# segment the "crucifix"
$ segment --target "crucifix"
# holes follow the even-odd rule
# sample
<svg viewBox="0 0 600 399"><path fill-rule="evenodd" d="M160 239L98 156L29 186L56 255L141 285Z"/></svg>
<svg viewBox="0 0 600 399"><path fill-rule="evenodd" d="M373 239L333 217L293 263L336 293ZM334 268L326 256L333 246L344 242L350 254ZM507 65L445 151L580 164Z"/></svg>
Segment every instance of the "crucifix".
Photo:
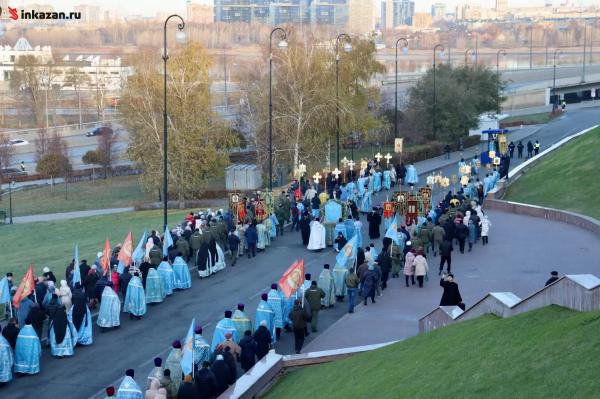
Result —
<svg viewBox="0 0 600 399"><path fill-rule="evenodd" d="M383 157L379 151L375 156L376 159L378 164L380 164L380 161Z"/></svg>
<svg viewBox="0 0 600 399"><path fill-rule="evenodd" d="M317 172L312 176L314 181L318 184L320 179L322 178L322 175L318 172Z"/></svg>
<svg viewBox="0 0 600 399"><path fill-rule="evenodd" d="M386 159L387 163L388 167L390 162L390 161L392 158L392 156L388 153L387 153L384 158Z"/></svg>
<svg viewBox="0 0 600 399"><path fill-rule="evenodd" d="M339 176L342 172L336 167L331 173L335 176L335 180L337 181L339 177Z"/></svg>
<svg viewBox="0 0 600 399"><path fill-rule="evenodd" d="M353 180L353 169L355 165L355 162L352 160L351 159L348 163L348 166L350 170L350 178L352 182Z"/></svg>

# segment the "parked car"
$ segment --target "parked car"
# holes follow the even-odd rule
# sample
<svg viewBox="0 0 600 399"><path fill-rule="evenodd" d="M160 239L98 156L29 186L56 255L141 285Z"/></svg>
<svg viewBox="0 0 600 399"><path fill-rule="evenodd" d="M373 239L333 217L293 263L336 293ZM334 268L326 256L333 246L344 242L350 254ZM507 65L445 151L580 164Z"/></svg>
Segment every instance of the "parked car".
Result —
<svg viewBox="0 0 600 399"><path fill-rule="evenodd" d="M0 146L23 146L29 144L29 142L25 140L21 139L10 139L8 143L6 144L1 144Z"/></svg>
<svg viewBox="0 0 600 399"><path fill-rule="evenodd" d="M0 175L4 178L12 178L20 176L27 176L27 172L20 170L16 168L4 168L0 170Z"/></svg>
<svg viewBox="0 0 600 399"><path fill-rule="evenodd" d="M84 136L89 137L99 136L105 134L113 134L113 130L109 127L103 126L104 127L99 127L87 132Z"/></svg>

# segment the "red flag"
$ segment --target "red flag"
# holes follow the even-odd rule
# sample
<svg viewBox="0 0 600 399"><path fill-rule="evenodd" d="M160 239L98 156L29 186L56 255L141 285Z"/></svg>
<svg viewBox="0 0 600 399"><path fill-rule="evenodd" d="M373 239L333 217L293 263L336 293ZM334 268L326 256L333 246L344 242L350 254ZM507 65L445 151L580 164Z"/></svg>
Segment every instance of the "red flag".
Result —
<svg viewBox="0 0 600 399"><path fill-rule="evenodd" d="M298 290L303 284L305 280L304 275L305 268L304 263L304 259L299 261L295 261L285 272L279 281L279 285L282 291L285 295L287 299Z"/></svg>
<svg viewBox="0 0 600 399"><path fill-rule="evenodd" d="M118 259L120 261L127 267L132 263L133 241L132 234L133 233L129 232L119 252Z"/></svg>
<svg viewBox="0 0 600 399"><path fill-rule="evenodd" d="M13 305L18 309L21 301L31 294L34 290L35 285L34 280L33 268L31 264L28 270L24 276L13 298Z"/></svg>
<svg viewBox="0 0 600 399"><path fill-rule="evenodd" d="M102 267L103 271L102 275L108 275L106 274L110 271L111 249L110 243L108 239L108 237L105 242L105 244L101 260L100 261L100 266Z"/></svg>

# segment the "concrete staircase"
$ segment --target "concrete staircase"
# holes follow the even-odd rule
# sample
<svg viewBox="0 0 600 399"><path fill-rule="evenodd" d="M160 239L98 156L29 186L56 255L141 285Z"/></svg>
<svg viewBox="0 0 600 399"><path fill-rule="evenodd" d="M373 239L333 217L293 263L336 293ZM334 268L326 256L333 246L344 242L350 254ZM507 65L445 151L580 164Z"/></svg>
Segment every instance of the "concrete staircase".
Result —
<svg viewBox="0 0 600 399"><path fill-rule="evenodd" d="M464 311L457 306L440 306L419 320L419 333L426 333L453 323L475 318L485 314L494 314L500 317L504 318L550 305L556 305L579 311L591 311L600 309L600 278L590 274L583 274L579 275L567 275L523 299L510 292L490 292L472 306Z"/></svg>

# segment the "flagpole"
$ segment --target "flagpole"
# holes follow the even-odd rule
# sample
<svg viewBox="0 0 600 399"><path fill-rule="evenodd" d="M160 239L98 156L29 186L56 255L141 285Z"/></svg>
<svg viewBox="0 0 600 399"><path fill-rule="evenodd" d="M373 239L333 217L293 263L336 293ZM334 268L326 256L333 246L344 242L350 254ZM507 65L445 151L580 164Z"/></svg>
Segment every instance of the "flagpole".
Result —
<svg viewBox="0 0 600 399"><path fill-rule="evenodd" d="M35 302L39 304L37 299L37 295L35 289L33 289L33 291Z"/></svg>
<svg viewBox="0 0 600 399"><path fill-rule="evenodd" d="M12 319L13 315L12 306L12 302L9 301L8 304L10 312L10 316Z"/></svg>

